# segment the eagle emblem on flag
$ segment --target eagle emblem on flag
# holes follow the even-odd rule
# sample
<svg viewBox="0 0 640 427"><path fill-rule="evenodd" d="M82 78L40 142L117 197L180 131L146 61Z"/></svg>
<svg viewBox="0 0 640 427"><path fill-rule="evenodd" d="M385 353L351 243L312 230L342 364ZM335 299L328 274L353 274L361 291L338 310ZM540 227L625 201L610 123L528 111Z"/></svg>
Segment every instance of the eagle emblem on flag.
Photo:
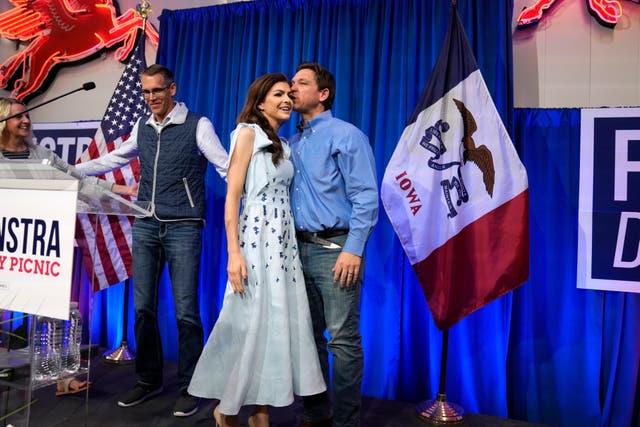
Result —
<svg viewBox="0 0 640 427"><path fill-rule="evenodd" d="M492 197L495 178L495 172L492 153L486 145L481 145L477 148L472 135L477 131L477 126L473 114L468 110L463 102L454 98L454 102L462 117L464 128L462 142L464 148L463 155L464 164L468 161L475 163L482 173L485 186L488 194Z"/></svg>

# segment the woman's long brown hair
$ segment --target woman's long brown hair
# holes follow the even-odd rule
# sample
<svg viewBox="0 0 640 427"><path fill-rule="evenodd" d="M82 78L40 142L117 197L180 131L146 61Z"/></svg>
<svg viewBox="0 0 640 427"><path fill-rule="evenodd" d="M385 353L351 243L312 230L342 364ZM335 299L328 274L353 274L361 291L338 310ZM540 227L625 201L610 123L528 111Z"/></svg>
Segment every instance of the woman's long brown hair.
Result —
<svg viewBox="0 0 640 427"><path fill-rule="evenodd" d="M236 120L236 123L255 123L265 132L273 144L265 149L272 154L272 160L275 166L284 158L284 153L281 141L278 135L269 123L267 119L257 106L265 100L268 93L275 84L281 82L289 83L288 77L281 73L270 73L257 78L249 87L245 103L241 111Z"/></svg>

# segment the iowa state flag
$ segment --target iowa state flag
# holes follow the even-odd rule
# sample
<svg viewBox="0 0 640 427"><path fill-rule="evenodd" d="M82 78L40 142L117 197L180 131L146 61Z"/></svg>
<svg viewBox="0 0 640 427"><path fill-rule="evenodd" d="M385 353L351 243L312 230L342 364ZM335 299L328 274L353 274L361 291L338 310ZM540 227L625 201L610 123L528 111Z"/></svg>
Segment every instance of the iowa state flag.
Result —
<svg viewBox="0 0 640 427"><path fill-rule="evenodd" d="M502 122L479 70L457 12L454 6L449 28L434 70L402 135L386 169L381 188L381 198L387 213L423 289L432 315L439 329L447 329L467 315L522 284L529 275L528 190L527 175Z"/></svg>

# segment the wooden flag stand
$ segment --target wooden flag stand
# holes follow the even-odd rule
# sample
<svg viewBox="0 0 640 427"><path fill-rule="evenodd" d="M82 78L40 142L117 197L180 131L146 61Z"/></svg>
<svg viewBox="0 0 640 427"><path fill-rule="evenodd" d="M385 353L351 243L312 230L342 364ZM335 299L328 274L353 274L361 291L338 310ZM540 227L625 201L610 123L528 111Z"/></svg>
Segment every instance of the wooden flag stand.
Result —
<svg viewBox="0 0 640 427"><path fill-rule="evenodd" d="M439 389L436 399L425 401L418 404L416 408L417 414L420 420L428 424L441 425L453 425L462 423L464 419L464 409L457 405L446 401L445 385L447 356L448 350L448 329L443 331L442 345L441 366L439 385Z"/></svg>

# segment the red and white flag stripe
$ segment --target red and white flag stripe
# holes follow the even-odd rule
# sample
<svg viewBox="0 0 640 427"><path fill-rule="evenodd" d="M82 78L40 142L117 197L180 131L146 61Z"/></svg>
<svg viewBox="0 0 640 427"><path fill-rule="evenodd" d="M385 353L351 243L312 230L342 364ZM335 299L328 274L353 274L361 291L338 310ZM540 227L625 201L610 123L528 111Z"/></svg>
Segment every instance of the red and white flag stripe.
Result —
<svg viewBox="0 0 640 427"><path fill-rule="evenodd" d="M99 290L120 282L132 276L132 254L131 231L134 218L125 216L79 215L76 240L82 250L83 264L90 278L94 290ZM117 148L128 138L136 121L148 111L141 92L140 73L146 68L145 51L145 38L143 34L138 41L131 58L117 84L100 125L93 140L80 158L81 163L103 156ZM140 172L139 162L137 158L125 166L112 171L101 177L107 180L122 185L131 185L138 181Z"/></svg>
<svg viewBox="0 0 640 427"><path fill-rule="evenodd" d="M131 233L133 217L85 214L79 214L78 219L78 230L77 241L82 250L83 264L89 276L94 292L123 281L132 276L132 256ZM80 161L87 161L112 151L126 139L128 135L109 143L105 144L100 127L95 138L82 156ZM101 176L106 180L125 185L130 185L136 182L140 172L138 160L136 159L126 166Z"/></svg>

